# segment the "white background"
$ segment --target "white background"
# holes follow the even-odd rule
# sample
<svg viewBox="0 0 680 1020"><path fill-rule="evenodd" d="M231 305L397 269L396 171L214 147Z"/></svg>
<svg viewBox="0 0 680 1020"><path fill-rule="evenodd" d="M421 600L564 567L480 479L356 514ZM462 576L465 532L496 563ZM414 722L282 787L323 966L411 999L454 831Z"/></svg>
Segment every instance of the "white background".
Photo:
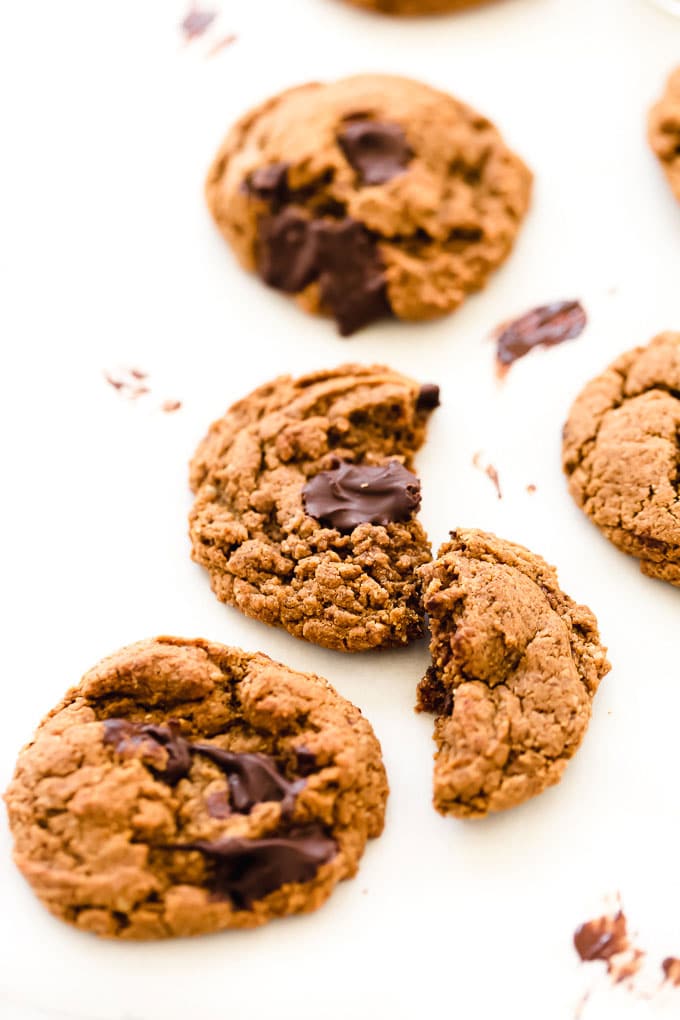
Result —
<svg viewBox="0 0 680 1020"><path fill-rule="evenodd" d="M160 632L202 636L263 651L297 668L320 671L366 712L382 742L392 787L385 835L369 847L357 879L341 886L321 912L258 930L162 944L118 945L70 930L46 914L12 865L7 827L0 830L0 1016L5 1020L181 1020L234 1020L446 1017L569 1020L584 989L596 984L583 1020L679 1015L680 991L638 999L578 962L570 941L576 924L598 914L617 890L649 956L647 988L658 986L660 957L680 953L678 590L641 577L635 562L614 550L571 502L560 471L560 429L571 400L584 382L620 352L680 323L680 212L645 142L645 113L680 54L680 23L640 0L510 0L448 18L402 21L370 16L334 0L226 0L214 37L235 30L239 41L209 60L205 41L183 46L177 26L186 8L169 0L36 0L25 4L3 0L0 61L3 128L0 179L2 518L3 619L0 783L8 782L17 752L41 717L88 667L119 646ZM485 527L530 546L558 565L564 589L596 610L614 668L598 694L587 739L559 787L507 815L469 824L439 818L430 806L431 720L413 714L414 688L428 661L426 647L349 657L308 646L217 604L204 573L188 559L186 462L208 423L236 399L275 374L331 366L346 360L381 361L441 386L443 401L418 464L424 487L423 520L435 545L456 525ZM423 78L467 100L493 118L536 173L535 201L514 255L486 289L453 317L428 325L379 324L348 341L240 271L209 220L202 199L203 174L225 129L241 111L290 83L380 69ZM498 323L544 301L581 298L590 322L581 339L517 363L502 387L494 379L491 331ZM148 370L153 393L133 405L104 383L101 371L129 364ZM470 461L479 449L500 471L503 500ZM174 416L158 410L165 397L183 400Z"/></svg>

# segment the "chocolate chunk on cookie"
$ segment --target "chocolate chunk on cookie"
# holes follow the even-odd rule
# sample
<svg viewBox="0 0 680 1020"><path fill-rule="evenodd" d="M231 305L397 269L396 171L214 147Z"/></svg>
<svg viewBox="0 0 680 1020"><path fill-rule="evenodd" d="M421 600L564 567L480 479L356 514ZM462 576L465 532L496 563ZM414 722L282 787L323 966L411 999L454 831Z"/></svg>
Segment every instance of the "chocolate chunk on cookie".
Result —
<svg viewBox="0 0 680 1020"><path fill-rule="evenodd" d="M296 379L280 377L239 402L214 424L198 449L191 465L191 483L197 497L189 519L193 558L208 569L216 597L252 617L282 627L298 637L338 650L355 651L406 644L423 634L423 617L417 568L431 557L428 539L416 516L420 501L419 479L411 472L413 456L424 440L426 421L439 400L437 386L424 386L385 367L348 365Z"/></svg>
<svg viewBox="0 0 680 1020"><path fill-rule="evenodd" d="M390 315L407 320L429 319L453 311L470 293L483 287L491 273L508 256L530 200L531 174L517 156L509 150L493 125L466 105L419 82L391 76L363 75L328 84L308 84L286 91L244 116L227 136L209 172L206 187L207 202L217 224L244 266L257 272L268 285L291 295L309 312L333 315L343 336L351 334L372 321Z"/></svg>
<svg viewBox="0 0 680 1020"><path fill-rule="evenodd" d="M639 559L642 573L680 585L680 333L669 332L658 335L645 347L639 347L622 355L601 375L589 382L572 406L563 432L563 465L574 500L610 540L623 551Z"/></svg>
<svg viewBox="0 0 680 1020"><path fill-rule="evenodd" d="M424 582L424 605L430 619L432 665L418 687L418 708L435 714L434 806L441 814L472 818L513 807L559 782L568 762L581 743L590 718L592 698L610 667L600 640L595 617L587 607L578 605L560 590L555 569L523 547L480 531L459 529L440 549L437 559L420 569Z"/></svg>
<svg viewBox="0 0 680 1020"><path fill-rule="evenodd" d="M661 164L676 197L680 200L680 66L669 77L664 94L650 112L648 133L651 147Z"/></svg>
<svg viewBox="0 0 680 1020"><path fill-rule="evenodd" d="M82 929L101 935L133 939L150 939L256 926L276 917L314 910L326 900L337 882L355 874L367 840L382 833L387 786L379 744L368 721L321 677L295 672L259 653L253 654L204 641L164 637L126 647L91 669L42 722L30 744L21 752L6 798L17 866L52 913Z"/></svg>

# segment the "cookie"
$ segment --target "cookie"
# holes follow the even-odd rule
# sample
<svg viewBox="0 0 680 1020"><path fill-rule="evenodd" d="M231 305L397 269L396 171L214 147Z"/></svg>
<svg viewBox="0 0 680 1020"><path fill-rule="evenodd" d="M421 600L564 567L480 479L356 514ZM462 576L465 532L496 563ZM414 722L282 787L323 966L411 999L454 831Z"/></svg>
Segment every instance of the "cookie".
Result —
<svg viewBox="0 0 680 1020"><path fill-rule="evenodd" d="M218 226L245 268L257 271L267 285L294 296L308 312L334 315L340 333L347 336L374 320L390 315L406 320L430 319L455 310L468 294L483 287L493 270L508 257L528 205L532 175L487 119L453 97L410 79L379 75L361 75L329 84L312 83L288 90L246 114L229 132L209 171L206 187L207 203Z"/></svg>
<svg viewBox="0 0 680 1020"><path fill-rule="evenodd" d="M656 105L651 110L649 120L649 140L653 151L659 160L676 197L680 200L680 66L671 75L667 83L665 93Z"/></svg>
<svg viewBox="0 0 680 1020"><path fill-rule="evenodd" d="M378 742L367 719L320 677L294 671L266 657L203 641L163 637L126 647L92 668L41 723L31 743L21 752L6 798L17 866L49 910L58 917L94 934L130 939L153 939L257 926L277 917L314 910L326 900L336 883L355 874L367 839L381 834L388 789Z"/></svg>
<svg viewBox="0 0 680 1020"><path fill-rule="evenodd" d="M680 585L680 500L678 487L680 474L680 333L669 332L658 335L645 347L639 347L621 356L601 375L589 382L572 406L563 434L563 465L574 500L617 547L640 560L642 573Z"/></svg>
<svg viewBox="0 0 680 1020"><path fill-rule="evenodd" d="M426 421L439 400L437 386L422 385L385 367L348 365L298 378L280 377L237 403L213 425L192 460L190 481L197 496L189 519L193 558L209 571L213 591L220 600L263 622L284 628L294 635L335 650L355 652L372 648L405 645L423 634L423 617L416 568L431 558L429 540L415 515L420 501L419 481L411 472L413 455L424 440Z"/></svg>
<svg viewBox="0 0 680 1020"><path fill-rule="evenodd" d="M449 12L480 5L489 0L349 0L350 3L381 13L396 15L418 15Z"/></svg>
<svg viewBox="0 0 680 1020"><path fill-rule="evenodd" d="M434 806L442 814L472 819L518 805L560 781L567 764L582 741L590 718L592 698L609 667L593 613L561 592L554 567L521 546L481 531L461 529L451 533L451 540L440 548L437 559L420 569L425 583L424 604L430 618L432 665L418 687L417 709L435 714Z"/></svg>

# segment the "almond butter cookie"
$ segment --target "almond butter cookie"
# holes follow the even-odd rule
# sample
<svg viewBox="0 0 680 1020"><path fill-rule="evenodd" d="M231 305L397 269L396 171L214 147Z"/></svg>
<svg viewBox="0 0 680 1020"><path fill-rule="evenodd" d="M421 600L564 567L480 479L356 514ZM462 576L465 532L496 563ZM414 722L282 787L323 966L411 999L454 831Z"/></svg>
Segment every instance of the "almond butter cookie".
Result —
<svg viewBox="0 0 680 1020"><path fill-rule="evenodd" d="M127 647L92 668L41 723L31 743L22 751L6 797L16 863L44 904L59 918L94 934L129 939L154 939L257 926L277 917L314 910L325 901L338 881L354 875L367 840L381 834L388 789L378 741L365 717L320 677L296 672L261 655L198 640L163 637Z"/></svg>
<svg viewBox="0 0 680 1020"><path fill-rule="evenodd" d="M208 569L216 597L255 618L325 647L353 652L372 648L405 645L423 634L423 614L416 568L431 558L429 541L416 516L420 501L420 482L411 472L413 456L423 442L427 419L440 400L436 385L423 385L382 366L349 365L299 378L280 377L235 404L207 433L191 463L191 484L196 496L189 520L193 559Z"/></svg>
<svg viewBox="0 0 680 1020"><path fill-rule="evenodd" d="M334 315L341 334L349 335L373 320L392 315L405 320L430 319L455 310L469 293L480 289L509 254L530 200L531 174L519 157L509 150L491 122L461 102L418 81L383 75L361 75L329 84L311 83L287 90L246 114L228 133L210 169L206 185L207 202L218 227L246 268L257 271L267 285L294 296L308 312Z"/></svg>
<svg viewBox="0 0 680 1020"><path fill-rule="evenodd" d="M420 569L425 583L424 604L430 619L432 665L418 687L417 709L435 714L434 806L442 814L471 819L516 806L560 781L568 762L581 743L590 719L592 698L610 667L600 639L595 617L587 607L578 605L560 590L555 569L526 548L481 531L460 529L440 548L437 559Z"/></svg>
<svg viewBox="0 0 680 1020"><path fill-rule="evenodd" d="M668 80L664 94L651 110L649 120L649 139L652 149L659 160L676 197L680 200L680 66L671 75Z"/></svg>
<svg viewBox="0 0 680 1020"><path fill-rule="evenodd" d="M642 572L680 587L680 333L668 332L656 336L646 347L637 347L615 360L604 373L589 382L573 404L563 432L563 465L573 498L612 543L640 561Z"/></svg>

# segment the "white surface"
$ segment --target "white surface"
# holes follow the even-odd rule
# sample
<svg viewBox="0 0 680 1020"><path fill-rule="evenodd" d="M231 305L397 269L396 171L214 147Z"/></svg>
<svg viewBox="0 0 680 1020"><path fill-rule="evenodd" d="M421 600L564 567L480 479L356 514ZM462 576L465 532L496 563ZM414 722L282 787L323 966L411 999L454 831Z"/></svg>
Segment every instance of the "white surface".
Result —
<svg viewBox="0 0 680 1020"><path fill-rule="evenodd" d="M0 232L3 463L4 699L0 722L0 783L8 782L17 752L43 714L85 669L122 644L160 632L197 635L265 651L297 668L320 671L366 712L382 741L392 786L386 834L369 848L356 881L345 883L319 913L250 932L162 944L115 945L76 933L48 916L11 865L7 827L0 832L0 1016L5 1020L131 1020L422 1017L570 1019L585 987L598 984L583 1020L679 1015L680 991L643 1002L599 979L601 965L578 965L571 935L617 888L650 956L650 985L657 983L659 958L680 952L678 753L680 592L640 576L636 563L614 550L573 506L560 473L560 429L570 401L584 382L619 353L665 328L679 328L680 211L645 144L645 113L680 54L680 23L641 0L512 0L456 17L409 22L376 18L330 0L223 0L222 30L239 32L239 42L208 61L203 43L182 47L176 26L185 8L168 0L5 3L0 37L3 142ZM439 818L430 807L431 721L412 712L415 685L428 661L424 643L405 652L347 657L308 646L218 604L188 554L186 462L208 423L235 399L280 371L300 372L349 360L382 361L442 386L443 400L418 466L424 483L423 521L436 545L454 525L483 526L525 543L558 564L564 589L595 608L614 668L598 694L587 739L560 786L512 813L473 825ZM449 319L422 327L383 323L348 341L239 271L206 215L201 196L203 172L227 125L249 105L296 81L378 69L419 76L462 97L493 118L537 173L534 206L513 257L482 294ZM500 322L544 301L573 297L583 300L591 320L582 339L517 363L502 388L495 381L489 332ZM131 405L103 383L102 369L134 364L150 372L153 395ZM470 461L480 449L500 472L504 500ZM166 396L184 401L174 416L157 410Z"/></svg>

